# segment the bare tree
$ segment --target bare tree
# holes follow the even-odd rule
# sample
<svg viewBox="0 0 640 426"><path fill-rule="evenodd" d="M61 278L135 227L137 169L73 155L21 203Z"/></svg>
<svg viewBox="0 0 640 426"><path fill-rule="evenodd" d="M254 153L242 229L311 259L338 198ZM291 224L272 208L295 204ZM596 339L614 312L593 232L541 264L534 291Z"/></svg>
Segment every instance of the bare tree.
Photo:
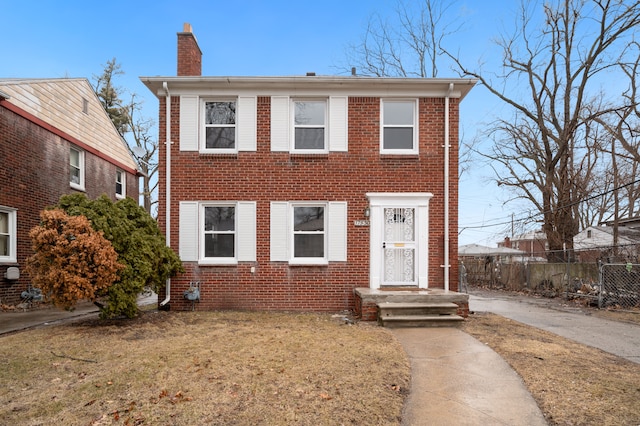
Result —
<svg viewBox="0 0 640 426"><path fill-rule="evenodd" d="M155 123L152 119L141 116L142 104L135 93L131 94L130 101L126 104L121 98L126 91L114 83L117 76L124 74L119 63L114 57L104 65L103 74L94 77L94 90L121 136L127 141L130 150L137 161L139 170L143 173L142 196L144 209L155 218L157 213L154 208L157 203L156 191L158 182L155 176L158 169L157 155L158 143L151 133Z"/></svg>
<svg viewBox="0 0 640 426"><path fill-rule="evenodd" d="M624 59L629 44L640 23L640 2L620 0L556 0L543 4L543 19L537 20L526 3L521 6L514 34L501 36L496 42L502 53L502 73L490 75L468 68L453 54L446 52L465 75L477 78L490 92L515 110L514 117L498 119L494 124L493 133L496 145L491 157L505 167L499 171L498 182L514 189L519 196L530 201L543 216L543 229L547 237L550 260L563 261L573 248L573 237L579 229L576 216L577 182L572 181L577 143L584 134L585 123L616 110L618 105L586 115L584 107L590 93L600 82L599 77L612 72Z"/></svg>
<svg viewBox="0 0 640 426"><path fill-rule="evenodd" d="M455 1L418 0L414 2L398 0L395 16L386 19L378 15L373 15L369 20L362 39L359 43L349 46L347 56L349 67L355 67L360 74L382 77L438 77L438 65L442 57L441 48L447 37L459 31L461 26L453 19L449 19L449 13Z"/></svg>

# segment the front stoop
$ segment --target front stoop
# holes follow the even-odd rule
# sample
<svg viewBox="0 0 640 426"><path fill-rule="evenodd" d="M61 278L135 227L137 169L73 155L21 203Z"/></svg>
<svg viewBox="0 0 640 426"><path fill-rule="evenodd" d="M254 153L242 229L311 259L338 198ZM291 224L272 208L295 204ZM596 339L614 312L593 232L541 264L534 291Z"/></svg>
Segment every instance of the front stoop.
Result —
<svg viewBox="0 0 640 426"><path fill-rule="evenodd" d="M354 290L355 300L355 314L361 321L377 321L384 326L454 326L461 323L468 314L469 310L469 294L435 288L423 289L374 289L361 287ZM391 310L385 310L381 315L379 307L385 304L400 304L398 305L387 305ZM394 316L395 320L387 321L382 318ZM400 319L407 316L411 318ZM400 309L392 309L396 306Z"/></svg>
<svg viewBox="0 0 640 426"><path fill-rule="evenodd" d="M425 303L413 302L382 302L378 304L378 322L383 326L392 328L399 327L430 327L457 326L465 319L457 314L458 305L451 302L429 302Z"/></svg>

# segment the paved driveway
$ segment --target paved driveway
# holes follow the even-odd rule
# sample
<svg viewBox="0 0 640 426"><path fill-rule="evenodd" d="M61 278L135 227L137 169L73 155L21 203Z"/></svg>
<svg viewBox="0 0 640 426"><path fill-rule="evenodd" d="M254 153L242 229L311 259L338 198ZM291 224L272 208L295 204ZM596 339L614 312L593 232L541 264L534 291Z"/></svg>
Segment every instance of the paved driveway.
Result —
<svg viewBox="0 0 640 426"><path fill-rule="evenodd" d="M594 347L640 364L640 325L612 321L591 316L588 309L584 310L565 306L557 299L553 301L492 291L478 291L470 290L470 310L480 312L491 312L556 334L589 346Z"/></svg>

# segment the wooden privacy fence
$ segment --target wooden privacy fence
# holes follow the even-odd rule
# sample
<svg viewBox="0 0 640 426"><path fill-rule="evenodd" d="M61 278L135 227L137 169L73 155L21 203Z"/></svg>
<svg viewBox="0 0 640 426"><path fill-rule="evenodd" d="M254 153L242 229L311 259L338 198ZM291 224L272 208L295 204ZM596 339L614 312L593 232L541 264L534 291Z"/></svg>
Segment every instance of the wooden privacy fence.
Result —
<svg viewBox="0 0 640 426"><path fill-rule="evenodd" d="M469 285L514 291L534 291L550 297L558 295L563 292L574 292L583 288L595 287L599 282L599 272L597 263L526 263L518 262L506 263L489 258L485 259L467 259L461 262L466 272L466 280Z"/></svg>

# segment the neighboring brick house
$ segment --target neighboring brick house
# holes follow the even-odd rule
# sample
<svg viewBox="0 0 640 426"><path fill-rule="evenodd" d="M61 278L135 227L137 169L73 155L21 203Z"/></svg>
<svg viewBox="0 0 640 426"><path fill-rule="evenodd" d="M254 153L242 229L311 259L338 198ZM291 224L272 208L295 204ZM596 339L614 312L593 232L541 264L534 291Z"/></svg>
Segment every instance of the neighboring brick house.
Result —
<svg viewBox="0 0 640 426"><path fill-rule="evenodd" d="M469 79L431 79L316 76L276 77L201 77L201 51L188 23L178 37L178 77L141 77L142 82L158 97L160 147L159 186L159 223L170 246L180 254L186 272L168 282L168 294L161 294L160 305L180 310L205 309L291 310L336 312L356 308L355 288L457 289L458 145L459 103L477 81ZM197 303L186 299L190 287L200 290Z"/></svg>
<svg viewBox="0 0 640 426"><path fill-rule="evenodd" d="M88 80L83 78L64 79L0 79L0 176L3 184L0 193L0 301L5 304L20 303L21 293L29 287L29 278L23 271L26 258L32 254L31 242L28 236L30 229L39 223L41 210L57 203L61 195L80 192L93 199L105 193L115 200L127 196L138 197L137 167L125 143L116 130L94 92Z"/></svg>
<svg viewBox="0 0 640 426"><path fill-rule="evenodd" d="M546 235L542 230L538 231L531 231L515 236L511 238L505 237L504 241L497 243L498 247L512 248L523 251L531 259L538 259L542 260L546 259L547 249L548 247Z"/></svg>

